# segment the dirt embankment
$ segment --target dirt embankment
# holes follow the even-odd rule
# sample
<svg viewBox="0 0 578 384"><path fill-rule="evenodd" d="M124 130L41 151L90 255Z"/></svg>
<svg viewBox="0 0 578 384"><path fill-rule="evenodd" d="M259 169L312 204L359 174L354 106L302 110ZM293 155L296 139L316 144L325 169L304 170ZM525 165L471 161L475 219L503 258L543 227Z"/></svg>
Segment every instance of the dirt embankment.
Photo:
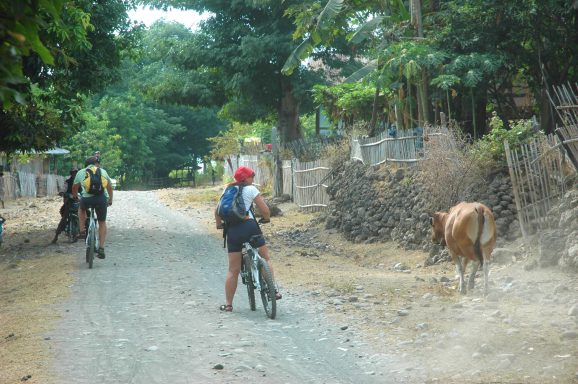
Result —
<svg viewBox="0 0 578 384"><path fill-rule="evenodd" d="M485 299L478 289L466 296L457 295L453 265L447 264L423 267L428 254L418 251L409 252L398 248L395 243L353 244L334 231L326 231L318 224L316 215L300 212L293 204L281 205L284 214L263 227L270 244L278 281L284 294L304 295L320 303L325 315L341 326L356 330L378 351L406 357L412 364L404 370L421 372L431 382L476 382L570 383L578 381L578 281L575 274L567 274L556 269L541 269L525 271L524 244L510 244L512 259L491 266L491 295ZM52 305L67 296L71 271L76 267L68 255L74 251L64 238L55 247L49 244L57 223L60 201L57 197L8 202L2 214L8 219L5 242L0 252L0 327L3 331L0 340L0 383L14 383L30 374L29 382L42 383L50 360L50 340L44 340L44 335L58 317ZM156 193L164 203L205 224L213 236L220 237L214 226L212 214L220 188L163 190Z"/></svg>

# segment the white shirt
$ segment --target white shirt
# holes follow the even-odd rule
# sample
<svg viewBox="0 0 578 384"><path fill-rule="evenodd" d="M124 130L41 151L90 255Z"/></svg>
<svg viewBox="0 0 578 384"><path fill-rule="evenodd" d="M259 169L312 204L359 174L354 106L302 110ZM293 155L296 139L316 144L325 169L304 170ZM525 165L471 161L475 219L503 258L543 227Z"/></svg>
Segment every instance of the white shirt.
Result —
<svg viewBox="0 0 578 384"><path fill-rule="evenodd" d="M242 194L245 205L245 206L249 211L248 215L255 219L253 213L249 210L254 200L260 193L260 191L253 185L243 186Z"/></svg>

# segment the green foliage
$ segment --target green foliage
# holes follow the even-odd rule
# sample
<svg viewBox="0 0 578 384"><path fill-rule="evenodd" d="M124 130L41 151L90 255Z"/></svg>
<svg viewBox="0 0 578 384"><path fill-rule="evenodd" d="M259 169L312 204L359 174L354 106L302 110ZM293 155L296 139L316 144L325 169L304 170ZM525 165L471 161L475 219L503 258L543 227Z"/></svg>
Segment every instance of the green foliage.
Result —
<svg viewBox="0 0 578 384"><path fill-rule="evenodd" d="M29 83L23 72L22 63L22 57L36 53L42 62L50 65L54 64L54 58L50 51L41 40L40 35L47 21L59 23L64 1L39 0L39 1L23 0L18 2L12 1L6 1L0 2L0 13L2 17L2 24L0 24L0 63L0 100L4 108L9 108L13 100L24 105L26 95L18 86Z"/></svg>
<svg viewBox="0 0 578 384"><path fill-rule="evenodd" d="M119 62L119 51L121 46L126 46L126 36L131 31L126 10L130 3L123 0L106 0L95 2L83 0L0 1L0 12L2 19L0 26L0 81L0 119L2 126L0 150L10 151L36 149L40 150L52 147L68 136L74 135L81 126L85 94L101 89L117 77L115 69Z"/></svg>
<svg viewBox="0 0 578 384"><path fill-rule="evenodd" d="M311 108L308 91L314 81L319 79L313 72L301 67L289 77L280 73L284 62L297 44L292 39L292 24L283 14L293 2L268 1L256 3L252 1L236 1L230 4L217 0L208 0L196 2L185 2L174 0L165 2L152 2L158 5L169 5L210 12L211 16L203 22L202 29L178 49L169 51L166 58L172 63L178 63L178 68L188 74L179 80L170 83L174 95L182 94L186 96L203 92L210 96L203 99L184 97L174 102L197 106L207 106L206 101L212 102L212 106L222 107L221 116L241 122L250 122L267 118L274 114L283 140L298 137L300 133L296 115Z"/></svg>
<svg viewBox="0 0 578 384"><path fill-rule="evenodd" d="M304 137L307 138L314 137L316 133L316 114L308 114L300 116L300 120L301 126Z"/></svg>
<svg viewBox="0 0 578 384"><path fill-rule="evenodd" d="M249 124L243 124L234 122L229 130L222 131L216 136L208 139L212 144L212 149L210 155L211 158L217 160L223 160L234 154L240 153L240 143L245 137L250 137L253 132L253 127Z"/></svg>
<svg viewBox="0 0 578 384"><path fill-rule="evenodd" d="M478 161L485 164L492 163L499 167L506 165L504 142L507 141L510 147L514 149L527 142L539 135L543 135L543 133L534 129L534 122L531 120L524 120L510 121L510 129L506 129L502 120L494 113L489 124L491 128L490 132L472 146L470 150L472 156Z"/></svg>
<svg viewBox="0 0 578 384"><path fill-rule="evenodd" d="M313 87L313 97L316 104L323 106L324 111L327 111L329 117L333 122L337 122L342 118L347 118L363 120L369 120L372 112L372 105L375 94L375 86L370 84L358 83L345 83L332 86L317 85ZM384 93L388 94L389 90Z"/></svg>

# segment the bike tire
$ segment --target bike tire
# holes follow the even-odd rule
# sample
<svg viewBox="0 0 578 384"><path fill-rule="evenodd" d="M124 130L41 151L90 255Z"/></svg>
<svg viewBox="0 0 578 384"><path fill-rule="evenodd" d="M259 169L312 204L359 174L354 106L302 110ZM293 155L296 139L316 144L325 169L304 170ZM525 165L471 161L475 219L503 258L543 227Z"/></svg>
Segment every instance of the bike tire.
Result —
<svg viewBox="0 0 578 384"><path fill-rule="evenodd" d="M248 254L251 252L249 252L243 256L243 267L246 272L246 277L245 282L247 289L249 304L251 310L254 311L256 310L255 289L253 278L251 270L252 255Z"/></svg>
<svg viewBox="0 0 578 384"><path fill-rule="evenodd" d="M93 226L91 229L90 227L87 237L87 261L89 265L89 269L92 269L95 253L96 236L95 229Z"/></svg>
<svg viewBox="0 0 578 384"><path fill-rule="evenodd" d="M259 271L259 275L261 290L260 292L264 309L268 318L275 319L276 315L276 296L275 287L271 270L265 259L260 259L258 265Z"/></svg>
<svg viewBox="0 0 578 384"><path fill-rule="evenodd" d="M69 234L69 238L72 243L76 242L78 238L79 230L79 220L78 216L74 215L73 214L70 218L69 229L70 230Z"/></svg>

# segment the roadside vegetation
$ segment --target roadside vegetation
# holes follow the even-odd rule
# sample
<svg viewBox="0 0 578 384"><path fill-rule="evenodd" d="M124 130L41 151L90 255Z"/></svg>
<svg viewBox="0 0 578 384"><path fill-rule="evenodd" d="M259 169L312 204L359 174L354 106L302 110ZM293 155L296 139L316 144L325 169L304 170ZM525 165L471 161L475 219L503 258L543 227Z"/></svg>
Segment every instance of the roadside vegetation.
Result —
<svg viewBox="0 0 578 384"><path fill-rule="evenodd" d="M108 172L126 187L141 185L154 178L166 178L178 170L197 169L203 163L221 167L229 154L241 151L246 138L264 144L271 141L271 127L277 127L281 143L320 134L315 113L319 106L329 123L324 134L374 134L390 128L405 129L439 125L444 117L471 146L471 156L483 163L500 162L502 139L522 140L529 135L552 132L556 125L546 92L549 86L577 82L576 10L572 1L511 2L489 1L351 1L347 0L241 1L232 5L212 0L192 2L147 0L133 1L109 0L97 4L78 0L27 0L0 4L3 20L0 30L2 70L0 74L0 150L9 158L58 146L71 150L70 162L80 162L95 150L101 150ZM127 11L139 5L191 9L209 15L196 31L177 23L160 21L149 27L130 22Z"/></svg>

